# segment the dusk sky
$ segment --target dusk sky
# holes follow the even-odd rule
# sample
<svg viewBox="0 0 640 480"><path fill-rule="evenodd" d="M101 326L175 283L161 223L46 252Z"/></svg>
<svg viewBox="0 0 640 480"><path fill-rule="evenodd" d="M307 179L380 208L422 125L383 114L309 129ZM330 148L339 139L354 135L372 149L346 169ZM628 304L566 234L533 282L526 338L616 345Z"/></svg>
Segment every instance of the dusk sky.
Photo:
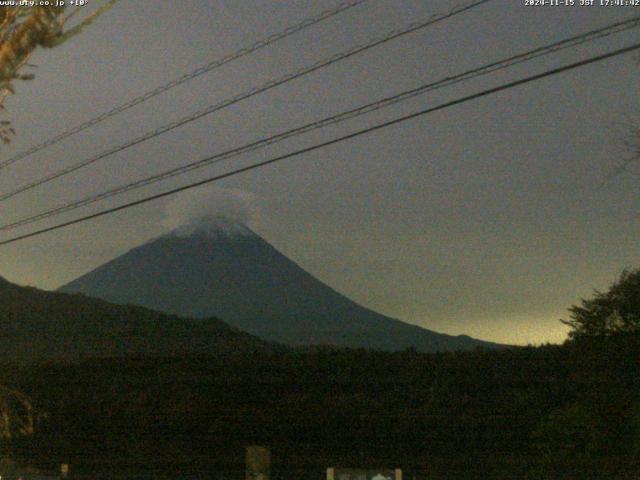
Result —
<svg viewBox="0 0 640 480"><path fill-rule="evenodd" d="M15 283L53 289L171 228L206 198L213 212L236 212L256 232L312 274L359 303L387 315L440 332L514 344L563 342L567 331L558 319L567 317L567 308L598 289L606 290L624 268L640 267L640 164L600 186L609 172L631 154L624 142L639 125L640 63L634 52L492 95L185 193L0 248L0 275ZM639 14L640 6L525 6L525 0L495 0L453 18L372 49L138 145L77 172L0 203L0 220L2 224L393 94ZM80 36L53 50L39 50L29 61L36 80L18 82L2 116L14 122L16 140L0 149L0 161L191 70L336 5L338 1L181 0L122 0ZM183 85L1 170L1 194L215 103L398 28L469 2L413 0L370 0L361 5ZM639 40L638 28L487 76L420 96L402 104L41 222L0 234L1 240L275 156L513 80L631 44Z"/></svg>

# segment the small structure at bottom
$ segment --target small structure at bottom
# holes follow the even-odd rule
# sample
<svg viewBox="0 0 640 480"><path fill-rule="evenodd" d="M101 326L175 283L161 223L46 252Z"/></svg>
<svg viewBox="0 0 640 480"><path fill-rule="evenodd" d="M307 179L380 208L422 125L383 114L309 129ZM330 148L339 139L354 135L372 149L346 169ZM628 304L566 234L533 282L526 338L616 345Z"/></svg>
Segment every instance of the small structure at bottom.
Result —
<svg viewBox="0 0 640 480"><path fill-rule="evenodd" d="M60 478L56 475L48 474L40 471L32 467L18 465L15 462L8 458L0 458L0 480L57 480Z"/></svg>
<svg viewBox="0 0 640 480"><path fill-rule="evenodd" d="M339 468L331 467L327 469L327 480L402 480L402 469L398 468L394 469L390 468L373 469Z"/></svg>
<svg viewBox="0 0 640 480"><path fill-rule="evenodd" d="M270 462L271 464L270 451L268 448L261 446L246 446L246 469L245 480L269 480L270 476Z"/></svg>

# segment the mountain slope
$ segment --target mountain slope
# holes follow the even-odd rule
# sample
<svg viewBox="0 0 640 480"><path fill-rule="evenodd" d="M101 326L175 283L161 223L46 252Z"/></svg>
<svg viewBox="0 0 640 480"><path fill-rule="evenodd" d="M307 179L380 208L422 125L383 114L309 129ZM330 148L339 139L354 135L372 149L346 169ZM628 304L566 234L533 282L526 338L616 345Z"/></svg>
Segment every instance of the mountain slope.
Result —
<svg viewBox="0 0 640 480"><path fill-rule="evenodd" d="M153 355L168 356L190 354L208 354L251 351L270 348L266 342L239 331L214 318L196 321L163 314L141 307L115 305L85 296L43 291L34 288L15 285L0 277L0 359L23 361L55 360L136 355Z"/></svg>
<svg viewBox="0 0 640 480"><path fill-rule="evenodd" d="M325 344L393 350L411 347L424 351L466 349L488 344L463 336L450 336L437 333L384 316L357 304L316 279L245 226L226 221L219 220L207 228L186 232L173 232L136 248L84 275L61 288L65 292L77 292L122 304L136 304L166 312L191 317L218 317L243 330L266 339L297 345Z"/></svg>

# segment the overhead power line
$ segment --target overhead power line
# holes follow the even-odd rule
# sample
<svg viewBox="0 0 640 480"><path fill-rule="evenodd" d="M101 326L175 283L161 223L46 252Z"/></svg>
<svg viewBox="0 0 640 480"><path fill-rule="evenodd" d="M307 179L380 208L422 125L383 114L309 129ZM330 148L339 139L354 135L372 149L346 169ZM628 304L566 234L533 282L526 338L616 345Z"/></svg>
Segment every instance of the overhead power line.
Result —
<svg viewBox="0 0 640 480"><path fill-rule="evenodd" d="M447 13L433 15L425 21L413 23L399 30L394 30L386 35L332 56L277 79L269 81L257 87L218 103L138 137L131 141L103 152L95 156L59 170L37 180L0 195L0 201L6 200L24 192L76 171L112 155L123 151L136 145L156 137L218 111L289 82L373 48L447 19L494 0L477 0L468 5L455 7Z"/></svg>
<svg viewBox="0 0 640 480"><path fill-rule="evenodd" d="M0 162L0 169L7 167L37 152L53 145L75 134L97 125L103 121L125 111L184 83L273 44L294 34L366 2L367 0L353 0L344 2L333 8L326 10L315 16L307 18L296 24L288 27L282 31L271 35L255 42L232 53L201 66L179 77L128 101L85 122L75 126L41 143Z"/></svg>
<svg viewBox="0 0 640 480"><path fill-rule="evenodd" d="M28 216L0 226L0 231L5 231L29 224L64 213L140 188L253 151L320 128L338 123L364 115L432 91L504 69L554 53L640 26L640 16L618 22L540 47L452 76L447 77L356 108L297 127L197 161L134 181L100 193Z"/></svg>
<svg viewBox="0 0 640 480"><path fill-rule="evenodd" d="M240 174L323 148L417 118L435 112L516 87L525 84L591 64L628 53L640 49L640 42L605 54L596 56L514 81L451 101L388 121L342 136L257 163L176 188L88 215L5 240L0 242L0 246L9 244L90 220L153 201L184 191Z"/></svg>

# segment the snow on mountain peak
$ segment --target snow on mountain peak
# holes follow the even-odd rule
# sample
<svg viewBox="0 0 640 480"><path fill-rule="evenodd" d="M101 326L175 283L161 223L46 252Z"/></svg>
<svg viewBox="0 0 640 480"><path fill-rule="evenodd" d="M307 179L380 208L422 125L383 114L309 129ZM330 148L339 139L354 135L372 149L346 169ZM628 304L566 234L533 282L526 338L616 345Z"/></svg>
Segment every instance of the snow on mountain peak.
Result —
<svg viewBox="0 0 640 480"><path fill-rule="evenodd" d="M208 217L200 218L186 225L180 226L172 232L179 237L186 237L199 234L203 234L214 238L221 235L229 237L242 236L250 236L254 233L242 223L222 216Z"/></svg>

